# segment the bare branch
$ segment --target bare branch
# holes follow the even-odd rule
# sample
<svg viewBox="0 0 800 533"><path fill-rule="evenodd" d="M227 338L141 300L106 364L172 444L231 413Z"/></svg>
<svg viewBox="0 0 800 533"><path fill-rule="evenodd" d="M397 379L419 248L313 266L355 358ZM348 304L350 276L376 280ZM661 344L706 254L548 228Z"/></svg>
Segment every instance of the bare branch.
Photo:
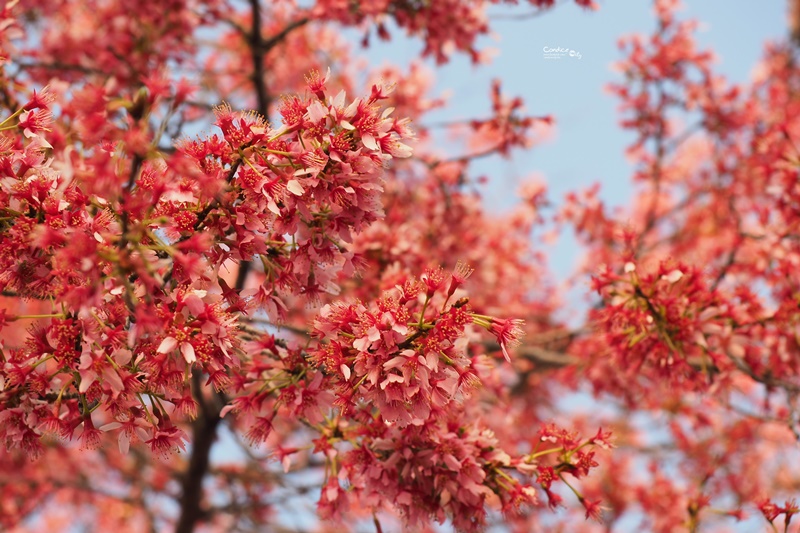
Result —
<svg viewBox="0 0 800 533"><path fill-rule="evenodd" d="M180 501L180 516L176 526L175 533L192 533L197 523L202 520L205 514L201 508L201 503L203 492L203 480L209 470L210 452L217 435L217 430L221 420L220 416L221 405L216 394L207 400L203 397L200 373L196 373L192 380L192 388L194 396L200 407L200 413L198 417L192 424L192 438L191 453L187 470L184 474L181 481L182 491Z"/></svg>

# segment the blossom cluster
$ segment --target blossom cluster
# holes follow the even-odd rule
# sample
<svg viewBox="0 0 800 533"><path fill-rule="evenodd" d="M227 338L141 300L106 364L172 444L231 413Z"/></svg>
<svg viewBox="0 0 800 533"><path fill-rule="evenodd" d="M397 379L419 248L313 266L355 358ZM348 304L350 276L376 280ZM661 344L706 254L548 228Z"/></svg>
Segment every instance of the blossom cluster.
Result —
<svg viewBox="0 0 800 533"><path fill-rule="evenodd" d="M127 104L127 131L108 129L103 134L125 136L128 153L120 152L108 141L84 165L94 165L94 173L65 166L63 155L45 139L51 128L54 92L40 91L1 124L4 130L21 132L18 137L3 136L0 145L0 198L4 229L0 237L0 290L10 297L32 299L33 313L4 314L0 326L23 338L22 346L4 351L0 380L3 424L2 439L7 448L22 447L35 457L41 453L40 436L50 433L70 440L78 430L84 447L98 446L101 432L116 432L123 452L134 440L146 441L158 453L183 446L184 433L173 424L198 412L191 390L192 373L202 373L218 391L226 388L243 352L238 330L238 314L258 307L277 317L286 308L278 293L314 296L320 291L335 291L334 277L341 269L353 273L352 256L341 243L381 215L380 192L384 165L393 157L407 157L411 150L399 141L412 135L405 122L378 107L390 89L375 84L369 95L346 103L344 92L330 99L325 94L325 78L313 73L308 78L309 97L286 97L283 108L284 126L274 130L259 117L221 106L216 113L221 134L183 142L170 158L151 154L146 116L168 89L154 79ZM246 292L232 290L222 273L232 264L258 258L263 266L263 284Z"/></svg>
<svg viewBox="0 0 800 533"><path fill-rule="evenodd" d="M465 424L456 417L462 413L456 407L447 416L415 426L387 425L379 419L369 418L368 431L351 432L345 427L342 433L347 437L358 435L357 439L350 438L352 449L343 453L329 453L334 473L323 490L318 507L323 516L338 518L355 500L374 509L391 503L409 526L418 526L430 519L442 522L448 517L458 531L481 531L487 524L488 509L497 509L510 518L540 504L539 493L543 491L554 508L562 499L553 489L555 484L565 483L565 474L580 480L599 464L594 459L597 449L608 449L610 433L600 430L593 438L581 439L577 434L551 424L540 429L538 442L531 453L510 455L492 431L475 424ZM589 500L572 487L577 497L586 509L586 517L598 519L600 515L599 501Z"/></svg>
<svg viewBox="0 0 800 533"><path fill-rule="evenodd" d="M494 335L509 362L507 347L514 344L522 333L515 320L500 320L471 313L468 300L456 300L448 305L453 295L471 273L471 269L460 263L449 277L439 268L430 268L418 279L409 279L401 286L384 294L373 309L359 303L326 305L315 322L315 333L326 341L312 356L315 363L335 378L338 402L346 411L357 400L362 398L377 407L382 419L400 426L420 425L430 418L438 418L446 412L449 403L478 380L473 362L466 349L465 328L473 323L484 327Z"/></svg>
<svg viewBox="0 0 800 533"><path fill-rule="evenodd" d="M188 215L185 209L174 207L174 229L185 234L201 228L221 236L212 252L217 260L250 261L257 257L263 268L264 280L260 287L242 293L275 319L287 310L281 294L301 293L314 300L322 293L337 293L336 276L340 272L348 276L355 272L352 253L345 246L357 232L382 216L381 204L382 176L386 163L393 158L410 156L411 150L400 140L414 137L407 120L391 118L391 108L383 110L378 105L391 91L391 87L373 85L369 96L348 102L343 91L332 97L326 97L326 77L313 72L308 78L309 97L289 96L284 99L280 109L284 125L274 130L256 115L234 112L224 106L217 110L217 123L224 135L183 142L180 149L195 160L207 179L228 184L222 195L209 198Z"/></svg>
<svg viewBox="0 0 800 533"><path fill-rule="evenodd" d="M620 366L638 375L653 373L670 379L696 381L698 385L708 380L708 372L719 372L719 365L726 365L720 352L710 347L706 336L717 337L710 345L719 349L718 337L725 337L726 316L730 316L722 299L706 287L702 276L697 270L678 263L664 261L653 272L639 272L633 262L626 263L618 275L607 267L594 278L595 288L605 300L603 307L593 312L593 317L603 331L611 354ZM730 337L730 326L726 329Z"/></svg>
<svg viewBox="0 0 800 533"><path fill-rule="evenodd" d="M331 471L318 506L321 516L341 517L354 499L375 509L390 502L409 525L418 525L430 518L441 522L450 517L458 531L477 531L486 525L486 508L494 501L507 514L538 504L537 485L555 505L560 498L549 487L566 473L580 479L598 464L586 446L607 447L609 433L600 431L594 439L584 440L553 425L543 428L540 442L546 445L528 455L511 458L493 432L477 423L465 424L460 414L469 395L480 383L480 361L468 347L468 329L476 325L491 333L508 360L509 350L521 334L520 321L490 317L471 312L467 297L455 298L472 271L461 262L448 277L440 268L429 269L418 279L411 279L384 294L373 306L359 303L324 306L315 322L315 334L323 340L309 360L326 375L339 414L316 443L316 450L325 452ZM598 503L578 497L587 508L587 516L599 516ZM335 446L343 438L353 449L344 452ZM546 446L547 440L559 445L555 447Z"/></svg>
<svg viewBox="0 0 800 533"><path fill-rule="evenodd" d="M371 303L360 302L327 304L319 311L312 334L318 340L306 349L265 335L254 339L245 346L249 357L231 389L235 397L222 413L234 412L251 442L273 445L287 470L297 459L301 449L283 441L276 429L294 419L319 432L312 449L325 459L327 479L319 496L318 511L322 518L343 519L352 508L378 509L389 505L412 527L430 520L450 520L459 531L477 531L486 525L487 510L495 507L512 514L539 504L537 491L544 491L553 506L561 499L550 487L568 474L580 480L595 466L593 447L608 447L608 433L600 431L594 439L583 439L552 424L543 428L533 453L512 456L493 432L478 421L465 423L466 412L487 368L480 349L468 342L481 328L494 338L507 359L521 332L521 321L496 318L472 312L463 287L473 270L460 261L449 275L440 268L429 268L418 278L409 278ZM577 495L590 516L598 516L597 503Z"/></svg>
<svg viewBox="0 0 800 533"><path fill-rule="evenodd" d="M483 3L470 0L441 0L437 2L412 2L383 0L362 4L345 4L331 0L318 0L312 10L312 14L317 17L352 25L363 24L365 20L373 18L378 19L375 31L380 39L387 40L391 38L387 25L380 15L390 14L397 26L411 35L421 35L425 43L422 56L433 56L438 64L447 63L453 50L467 53L475 64L482 60L482 54L476 47L476 40L489 32L488 18ZM529 4L543 10L555 6L554 0L528 0ZM576 4L585 8L592 8L595 4L590 0L575 0ZM492 0L492 3L510 3L517 4L517 0ZM370 36L368 32L362 41L367 44Z"/></svg>
<svg viewBox="0 0 800 533"><path fill-rule="evenodd" d="M502 525L516 531L634 528L662 533L723 527L720 522L752 515L779 529L796 516L800 373L800 239L800 71L795 46L771 43L749 81L732 84L715 72L714 55L694 42L695 22L680 20L678 0L654 1L655 32L621 39L621 81L609 87L620 100L621 126L630 133L634 196L629 209L609 209L598 186L567 194L555 222L572 224L587 252L583 272L598 295L585 320L564 322L558 289L546 276L546 254L537 241L551 205L538 178L522 186L523 205L498 215L486 211L473 161L531 147L552 119L526 116L521 98L510 98L493 82L485 115L443 124L427 114L445 103L432 95L433 74L414 63L407 73L390 65L366 72L341 25L361 31L364 44L402 32L419 39L421 54L441 65L460 52L477 64L489 58L479 47L498 11L534 16L558 4L555 0L426 0L231 2L220 0L140 0L137 11L115 0L7 0L0 8L0 444L0 527L19 531L63 524L101 530L157 530L175 523L212 530L282 527L288 505L317 494L321 530L360 529L360 520L400 519L407 528L425 530L436 520L470 532ZM464 142L466 153L443 155L427 142L441 126ZM224 440L237 454L208 454L214 442ZM411 119L423 140L410 153ZM609 432L610 426L621 448L608 459ZM571 402L591 391L596 402ZM214 132L184 138L213 124ZM187 71L199 88L179 78Z"/></svg>

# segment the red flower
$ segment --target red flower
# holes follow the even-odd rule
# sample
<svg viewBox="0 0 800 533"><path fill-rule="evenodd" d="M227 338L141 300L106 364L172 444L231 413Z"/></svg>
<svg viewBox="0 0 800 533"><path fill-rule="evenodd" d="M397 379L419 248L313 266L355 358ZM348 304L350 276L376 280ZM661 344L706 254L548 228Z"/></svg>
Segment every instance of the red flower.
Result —
<svg viewBox="0 0 800 533"><path fill-rule="evenodd" d="M602 512L603 508L599 506L601 505L601 500L595 500L591 501L583 499L583 504L586 510L585 517L587 519L592 519L599 522L602 520Z"/></svg>
<svg viewBox="0 0 800 533"><path fill-rule="evenodd" d="M474 269L464 262L459 260L456 265L451 277L451 282L448 290L447 297L451 296L459 287L463 285L468 277L473 273Z"/></svg>
<svg viewBox="0 0 800 533"><path fill-rule="evenodd" d="M519 338L524 334L521 328L525 321L517 319L502 319L492 318L491 321L490 331L496 338L501 347L504 356L507 362L511 362L510 356L508 350L509 346L516 346L520 344Z"/></svg>

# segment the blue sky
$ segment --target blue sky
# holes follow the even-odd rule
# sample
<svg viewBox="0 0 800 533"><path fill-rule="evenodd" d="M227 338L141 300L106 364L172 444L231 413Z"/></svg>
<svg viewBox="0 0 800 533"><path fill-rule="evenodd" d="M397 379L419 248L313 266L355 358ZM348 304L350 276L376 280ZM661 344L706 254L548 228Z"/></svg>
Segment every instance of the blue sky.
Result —
<svg viewBox="0 0 800 533"><path fill-rule="evenodd" d="M486 206L490 211L501 212L515 202L513 192L520 180L536 172L546 177L551 198L557 205L565 192L602 182L601 196L609 205L624 205L630 198L631 167L624 157L624 149L633 137L618 127L617 100L603 90L605 85L620 78L611 65L622 57L617 45L619 37L633 33L648 34L655 26L651 2L644 0L599 0L600 10L586 11L570 2L562 2L554 9L538 17L514 19L508 15L533 13L530 6L492 6L490 14L494 36L480 39L481 47L492 47L498 52L491 64L474 67L465 56L457 55L451 63L436 70L436 96L445 90L451 92L448 109L430 115L431 122L488 116L490 103L488 97L491 79L502 78L504 92L511 96L522 96L531 115L554 115L557 131L551 140L528 151L516 151L511 161L494 158L481 161L474 166L476 174L487 174L491 180L485 191ZM782 0L755 2L751 0L687 0L678 18L696 18L702 23L696 36L700 48L712 48L718 59L718 72L737 82L746 81L763 52L765 41L783 38L787 33L786 2ZM419 54L422 46L418 39L408 39L395 29L392 41L384 44L373 38L371 48L363 52L373 66L388 63L405 65ZM565 235L549 254L551 269L564 280L578 262L580 252L571 237ZM543 47L572 49L580 53L580 58L546 59Z"/></svg>

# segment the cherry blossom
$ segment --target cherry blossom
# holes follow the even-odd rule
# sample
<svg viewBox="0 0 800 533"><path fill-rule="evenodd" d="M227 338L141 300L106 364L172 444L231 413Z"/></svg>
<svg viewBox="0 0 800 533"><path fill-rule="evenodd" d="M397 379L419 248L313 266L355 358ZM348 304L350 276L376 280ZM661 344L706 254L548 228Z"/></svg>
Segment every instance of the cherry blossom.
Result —
<svg viewBox="0 0 800 533"><path fill-rule="evenodd" d="M531 113L500 78L482 89L487 103L472 116L441 124L430 117L460 94L435 92L437 67L463 55L478 68L491 56L481 43L493 30L494 12L536 16L557 9L595 9L589 0L562 7L552 0L408 2L144 0L134 7L118 1L13 0L0 3L0 439L0 527L13 532L74 529L113 531L281 529L297 508L317 509L307 519L309 531L431 531L439 525L459 531L510 530L602 531L628 527L659 532L762 526L788 530L797 512L798 364L798 155L800 108L797 51L787 41L768 44L751 80L736 84L721 76L712 51L696 43L697 21L685 19L676 0L655 1L653 33L621 38L617 80L607 88L619 100L620 126L629 133L634 197L627 208L605 203L600 184L552 198L543 175L521 179L518 204L498 214L484 203L478 184L506 179L474 165L541 148L558 117ZM560 291L560 278L548 270L547 240L573 229L585 258L570 282L585 289L586 313ZM360 46L403 37L419 43L419 55L407 66L366 64Z"/></svg>

